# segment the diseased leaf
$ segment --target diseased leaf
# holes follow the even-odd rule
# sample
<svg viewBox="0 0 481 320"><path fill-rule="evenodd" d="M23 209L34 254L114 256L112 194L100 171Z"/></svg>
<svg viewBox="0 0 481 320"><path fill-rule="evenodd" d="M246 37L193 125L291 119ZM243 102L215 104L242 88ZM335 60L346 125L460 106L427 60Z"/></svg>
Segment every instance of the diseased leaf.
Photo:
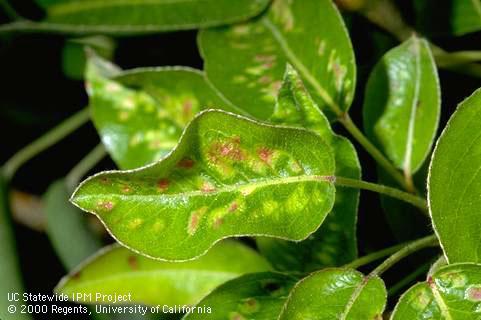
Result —
<svg viewBox="0 0 481 320"><path fill-rule="evenodd" d="M334 158L331 150L318 135L302 129L275 127L224 112L212 110L201 113L190 123L176 148L163 159L155 164L138 170L105 172L87 179L73 195L72 201L81 208L98 216L117 240L127 246L148 256L171 260L188 260L203 254L216 242L225 237L253 235L269 236L293 240L303 240L318 228L334 204L335 190L332 177L335 172Z"/></svg>
<svg viewBox="0 0 481 320"><path fill-rule="evenodd" d="M92 33L115 34L138 34L177 30L194 29L202 27L216 26L243 21L258 14L268 6L270 0L192 0L188 1L180 0L138 0L134 1L116 0L37 0L37 2L45 8L47 15L41 24L45 24L52 29L64 29Z"/></svg>
<svg viewBox="0 0 481 320"><path fill-rule="evenodd" d="M276 269L288 271L313 271L328 266L337 266L345 264L353 260L357 255L356 227L359 190L351 188L338 187L336 191L336 201L333 209L320 228L307 239L299 243L269 238L256 238L257 243L261 252L269 259ZM268 120L274 123L307 128L319 134L333 149L336 163L336 175L359 180L361 175L360 165L354 148L348 139L334 134L331 129L328 121L308 93L296 71L288 64L273 116Z"/></svg>
<svg viewBox="0 0 481 320"><path fill-rule="evenodd" d="M410 288L400 299L391 317L391 320L419 320L423 319L440 320L469 320L480 319L479 313L481 306L481 266L475 264L463 263L448 265L440 268L425 282L419 283Z"/></svg>
<svg viewBox="0 0 481 320"><path fill-rule="evenodd" d="M190 305L196 303L217 286L244 273L269 271L270 266L258 253L238 242L228 240L217 244L204 256L196 260L185 262L165 262L153 260L134 253L123 247L116 245L106 248L88 260L76 270L61 280L55 292L65 294L80 293L91 294L94 298L97 293L106 295L113 294L131 294L131 303L139 303L149 305ZM87 299L76 302L88 303L95 303L94 299Z"/></svg>
<svg viewBox="0 0 481 320"><path fill-rule="evenodd" d="M481 90L477 90L474 94L461 103L449 121L439 139L432 157L428 182L428 198L431 216L433 221L434 228L449 262L481 262L481 244L480 240L481 228L478 214L481 204Z"/></svg>
<svg viewBox="0 0 481 320"><path fill-rule="evenodd" d="M92 232L88 229L83 212L68 202L69 196L65 180L60 180L51 184L44 197L45 203L45 212L47 220L47 233L57 254L64 265L70 271L86 258L98 250L101 246L100 241L93 236Z"/></svg>
<svg viewBox="0 0 481 320"><path fill-rule="evenodd" d="M291 289L295 284L297 279L291 276L270 272L260 273L248 274L229 281L220 286L198 303L198 306L207 307L211 308L212 313L191 313L186 315L183 319L188 320L200 319L213 320L236 319L240 320L247 319L277 319L279 315Z"/></svg>
<svg viewBox="0 0 481 320"><path fill-rule="evenodd" d="M278 320L287 320L291 319L295 320L306 319L327 320L338 319L346 320L375 319L382 319L382 314L384 310L387 298L387 293L383 281L378 277L373 277L367 278L358 271L350 269L327 269L314 273L302 280L295 286L290 295Z"/></svg>
<svg viewBox="0 0 481 320"><path fill-rule="evenodd" d="M264 120L271 116L284 71L286 62L291 63L300 73L317 103L329 116L333 116L333 108L339 113L347 111L352 101L355 87L355 67L354 56L349 37L340 15L331 0L306 1L300 0L274 0L268 12L263 16L248 23L227 27L203 30L199 35L199 44L204 61L207 77L226 97L236 105L241 106L252 115ZM240 88L244 94L239 94Z"/></svg>
<svg viewBox="0 0 481 320"><path fill-rule="evenodd" d="M366 91L363 110L364 114L364 126L367 136L374 142L398 168L403 170L406 175L410 176L418 170L425 160L431 149L438 125L440 113L440 95L439 84L436 67L428 43L414 36L399 46L389 51L375 67L368 81Z"/></svg>
<svg viewBox="0 0 481 320"><path fill-rule="evenodd" d="M88 67L87 76L87 85L93 121L108 151L120 168L127 169L139 167L153 162L160 159L174 148L186 124L200 111L207 108L214 108L234 111L235 109L222 99L205 80L203 73L194 69L180 67L148 68L136 69L123 72L115 66L96 56L91 56Z"/></svg>

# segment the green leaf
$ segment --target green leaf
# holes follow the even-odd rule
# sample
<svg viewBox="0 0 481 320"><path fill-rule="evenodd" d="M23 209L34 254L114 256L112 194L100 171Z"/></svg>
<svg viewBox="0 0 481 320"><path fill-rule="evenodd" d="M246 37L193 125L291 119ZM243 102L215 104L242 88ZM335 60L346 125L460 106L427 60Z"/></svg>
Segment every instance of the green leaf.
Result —
<svg viewBox="0 0 481 320"><path fill-rule="evenodd" d="M75 80L80 80L84 78L86 62L85 46L87 46L96 52L100 56L108 60L112 59L116 45L114 41L110 38L102 36L89 36L91 37L76 38L67 40L62 51L62 65L64 74L68 77Z"/></svg>
<svg viewBox="0 0 481 320"><path fill-rule="evenodd" d="M181 67L148 68L136 69L123 72L116 67L96 56L91 56L88 66L87 75L87 85L93 121L108 151L116 163L123 169L129 169L139 167L160 159L174 148L186 124L202 109L213 108L235 111L236 109L223 100L206 81L202 72L193 69Z"/></svg>
<svg viewBox="0 0 481 320"><path fill-rule="evenodd" d="M108 247L92 257L77 269L61 280L55 291L64 294L80 293L91 294L94 298L97 293L108 295L113 294L131 294L131 303L139 303L149 305L190 305L196 303L217 286L244 273L266 271L270 269L269 264L257 253L239 242L231 241L223 241L215 246L204 256L196 260L181 263L156 261L134 253L123 247L116 245ZM79 301L88 304L98 302L93 298Z"/></svg>
<svg viewBox="0 0 481 320"><path fill-rule="evenodd" d="M476 264L463 263L448 265L437 270L426 282L418 283L408 290L400 299L391 317L391 320L419 320L423 319L442 320L467 320L480 319L479 313L481 309L481 266Z"/></svg>
<svg viewBox="0 0 481 320"><path fill-rule="evenodd" d="M434 227L449 263L462 262L481 262L481 245L479 238L481 231L478 214L481 203L481 90L477 90L474 94L461 103L449 121L439 139L432 158L428 183L428 197L431 215Z"/></svg>
<svg viewBox="0 0 481 320"><path fill-rule="evenodd" d="M1 173L0 176L0 296L4 297L0 299L0 319L23 320L27 320L31 319L30 315L26 313L22 313L18 312L14 314L7 312L9 306L12 305L19 310L23 304L22 300L9 302L6 296L11 293L19 293L20 295L24 292L17 252L11 217L9 198L9 190L8 185Z"/></svg>
<svg viewBox="0 0 481 320"><path fill-rule="evenodd" d="M45 203L45 212L47 220L47 233L57 254L67 269L71 270L86 258L98 250L101 246L100 242L93 235L91 231L87 227L84 214L69 202L69 193L66 186L65 180L60 180L53 183L48 189L44 197Z"/></svg>
<svg viewBox="0 0 481 320"><path fill-rule="evenodd" d="M271 116L287 61L298 70L318 105L331 116L335 113L339 115L348 110L353 98L355 86L355 65L354 56L349 37L340 15L331 0L306 1L274 0L268 12L258 19L244 24L200 31L199 43L204 60L207 77L226 97L236 105L241 106L253 116L264 120Z"/></svg>
<svg viewBox="0 0 481 320"><path fill-rule="evenodd" d="M45 8L47 14L41 25L45 24L53 29L87 33L120 34L137 34L178 30L193 29L202 27L217 26L242 21L257 15L267 7L269 0L193 0L189 1L177 0L138 0L134 1L116 0L37 0L37 2Z"/></svg>
<svg viewBox="0 0 481 320"><path fill-rule="evenodd" d="M321 227L312 235L308 239L298 243L270 238L256 238L260 251L269 259L276 269L288 271L313 271L328 266L337 266L345 264L356 258L357 254L356 227L359 189L338 187L336 191L336 201L333 209ZM297 72L288 64L273 116L268 120L274 123L307 128L317 133L333 148L336 164L336 175L359 180L361 175L361 170L355 149L348 139L335 134L331 129L328 121L307 92Z"/></svg>
<svg viewBox="0 0 481 320"><path fill-rule="evenodd" d="M440 2L436 0L416 0L413 5L416 10L417 23L422 29L422 31L427 31L434 35L448 33L460 36L469 33L481 30L481 0L452 0L448 2Z"/></svg>
<svg viewBox="0 0 481 320"><path fill-rule="evenodd" d="M382 314L386 305L387 293L383 281L378 277L366 277L358 271L350 269L327 269L314 273L299 282L292 291L278 320L287 320L291 319L296 320L305 319L328 320L336 319L349 320L372 319L382 319Z"/></svg>
<svg viewBox="0 0 481 320"><path fill-rule="evenodd" d="M452 0L451 15L451 24L453 33L457 35L462 35L467 33L474 32L481 30L481 0Z"/></svg>
<svg viewBox="0 0 481 320"><path fill-rule="evenodd" d="M220 286L197 304L201 307L209 307L213 313L189 313L182 319L187 320L201 319L212 320L220 320L229 319L234 320L257 319L277 319L279 315L291 289L297 281L295 277L276 273L267 272L261 273L248 274L232 280Z"/></svg>
<svg viewBox="0 0 481 320"><path fill-rule="evenodd" d="M403 170L406 176L410 176L419 169L430 152L438 125L440 113L440 95L439 84L436 67L428 43L414 36L399 46L389 51L375 67L367 83L363 112L364 118L364 126L366 133L398 168Z"/></svg>
<svg viewBox="0 0 481 320"><path fill-rule="evenodd" d="M72 201L81 208L98 216L117 240L129 247L148 256L162 259L181 260L191 259L204 253L216 242L225 237L262 235L294 240L303 240L316 230L333 207L335 192L332 178L335 171L334 157L331 150L318 135L302 129L275 127L221 111L212 110L203 112L193 120L184 133L177 147L158 163L137 170L105 172L92 177L85 181L74 194Z"/></svg>

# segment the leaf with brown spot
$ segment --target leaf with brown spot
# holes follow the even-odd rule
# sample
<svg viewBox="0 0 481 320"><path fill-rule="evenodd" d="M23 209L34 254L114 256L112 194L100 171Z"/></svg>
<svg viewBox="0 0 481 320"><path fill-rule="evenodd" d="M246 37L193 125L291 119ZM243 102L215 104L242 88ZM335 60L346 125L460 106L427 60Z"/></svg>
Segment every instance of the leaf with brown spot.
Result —
<svg viewBox="0 0 481 320"><path fill-rule="evenodd" d="M207 77L226 98L256 118L267 119L272 115L275 101L280 88L286 63L290 63L301 75L318 106L327 114L330 119L334 119L349 109L354 96L356 77L355 59L348 33L339 12L331 0L274 0L266 13L257 18L244 23L220 28L210 28L201 31L198 37Z"/></svg>
<svg viewBox="0 0 481 320"><path fill-rule="evenodd" d="M109 153L121 169L129 169L139 167L153 162L160 159L174 148L185 126L201 110L211 108L224 109L232 112L238 110L227 102L209 85L201 71L183 67L142 68L125 71L92 54L88 61L86 79L88 86L89 103L92 111L92 119ZM187 169L195 164L190 159L181 159L178 165Z"/></svg>
<svg viewBox="0 0 481 320"><path fill-rule="evenodd" d="M479 313L481 310L481 265L469 263L460 263L443 266L438 269L424 282L418 283L405 292L397 304L390 319L393 320L420 320L424 319L441 320L472 320L480 318Z"/></svg>
<svg viewBox="0 0 481 320"><path fill-rule="evenodd" d="M167 156L155 164L135 170L103 172L84 181L73 195L71 200L79 207L98 216L117 241L147 256L168 260L188 260L203 254L216 242L224 238L253 235L262 235L292 240L303 240L318 229L334 204L335 188L331 177L335 172L334 156L331 149L318 135L303 129L272 126L225 112L211 110L202 113L194 119L186 129L177 147ZM271 150L274 155L268 165L257 152L260 147ZM196 166L186 169L178 166L179 161L187 158L193 160ZM122 190L125 185L131 186L132 192L125 194ZM107 185L101 182L106 176L111 182ZM199 210L206 211L201 215L192 215ZM110 204L108 212L104 210L106 202ZM290 163L297 163L298 167L293 169ZM271 206L263 205L270 200Z"/></svg>
<svg viewBox="0 0 481 320"><path fill-rule="evenodd" d="M327 266L338 266L348 263L357 257L356 228L359 190L341 187L336 189L336 201L332 210L320 228L307 239L299 243L267 238L256 238L260 250L278 270L287 271L314 271ZM327 119L307 92L299 75L289 64L284 76L283 86L280 91L273 116L269 120L273 123L306 128L315 132L323 138L333 150L336 163L336 175L360 180L361 170L356 151L348 139L337 135L333 132ZM264 158L271 153L261 149L260 153Z"/></svg>

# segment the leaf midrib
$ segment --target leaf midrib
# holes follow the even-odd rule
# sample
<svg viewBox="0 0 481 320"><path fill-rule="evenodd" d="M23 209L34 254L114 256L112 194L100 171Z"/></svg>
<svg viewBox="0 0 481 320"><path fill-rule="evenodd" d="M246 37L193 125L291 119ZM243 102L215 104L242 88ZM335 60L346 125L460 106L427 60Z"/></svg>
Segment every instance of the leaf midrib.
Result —
<svg viewBox="0 0 481 320"><path fill-rule="evenodd" d="M343 112L340 106L336 103L328 92L317 80L310 72L307 67L306 67L292 50L284 37L281 32L273 22L266 15L261 21L264 26L269 30L270 30L274 38L278 43L280 47L284 52L285 55L296 68L299 72L314 88L317 93L337 116L341 116Z"/></svg>
<svg viewBox="0 0 481 320"><path fill-rule="evenodd" d="M308 175L302 175L304 176L287 177L261 181L255 181L244 184L226 185L211 192L207 192L199 190L183 192L168 194L169 193L155 194L135 195L117 194L124 198L128 199L135 198L150 198L153 196L157 198L160 197L187 197L202 196L215 195L220 193L233 192L233 191L254 190L261 187L294 183L309 182L324 182L333 183L335 178L334 176ZM75 201L96 198L105 195L97 193L94 195L74 195Z"/></svg>
<svg viewBox="0 0 481 320"><path fill-rule="evenodd" d="M415 46L415 68L416 72L415 83L415 90L410 112L410 115L408 129L406 143L405 157L403 163L403 168L405 175L411 175L412 165L412 158L414 143L414 135L416 124L416 113L418 106L420 90L421 82L421 61L420 63L421 48L420 41L416 38L414 38Z"/></svg>
<svg viewBox="0 0 481 320"><path fill-rule="evenodd" d="M428 282L428 285L432 292L436 302L438 305L441 312L441 314L445 320L453 320L453 318L450 313L448 308L441 295L437 288L436 284L435 283L429 284Z"/></svg>

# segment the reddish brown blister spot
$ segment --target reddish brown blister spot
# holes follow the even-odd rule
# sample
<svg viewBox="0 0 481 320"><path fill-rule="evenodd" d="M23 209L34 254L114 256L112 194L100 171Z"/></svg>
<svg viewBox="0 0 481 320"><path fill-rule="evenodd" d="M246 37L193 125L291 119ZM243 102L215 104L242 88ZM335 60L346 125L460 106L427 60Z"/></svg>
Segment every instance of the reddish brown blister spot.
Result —
<svg viewBox="0 0 481 320"><path fill-rule="evenodd" d="M238 205L236 202L233 202L230 206L228 210L229 212L233 212L237 210L239 206Z"/></svg>
<svg viewBox="0 0 481 320"><path fill-rule="evenodd" d="M185 158L178 162L177 166L181 168L188 169L192 168L194 166L195 162L194 160L187 158Z"/></svg>
<svg viewBox="0 0 481 320"><path fill-rule="evenodd" d="M81 272L80 271L76 271L78 272L73 273L71 277L73 280L79 280L81 276Z"/></svg>
<svg viewBox="0 0 481 320"><path fill-rule="evenodd" d="M122 188L122 192L125 193L130 193L132 191L130 187L126 185L125 184Z"/></svg>
<svg viewBox="0 0 481 320"><path fill-rule="evenodd" d="M110 183L110 179L106 177L102 177L101 179L100 177L100 183L101 183L105 185L109 184Z"/></svg>
<svg viewBox="0 0 481 320"><path fill-rule="evenodd" d="M209 157L212 162L216 163L222 158L229 159L235 161L240 161L245 159L245 155L240 147L240 137L236 136L230 139L226 142L213 142L208 153Z"/></svg>
<svg viewBox="0 0 481 320"><path fill-rule="evenodd" d="M189 99L188 99L183 102L182 107L183 114L185 118L190 118L192 114L193 104L193 102Z"/></svg>
<svg viewBox="0 0 481 320"><path fill-rule="evenodd" d="M262 147L257 150L258 157L267 164L271 164L272 161L273 151L266 147Z"/></svg>
<svg viewBox="0 0 481 320"><path fill-rule="evenodd" d="M161 192L166 191L168 188L170 183L168 179L164 178L163 178L159 180L158 179L157 186Z"/></svg>
<svg viewBox="0 0 481 320"><path fill-rule="evenodd" d="M109 201L102 201L97 204L99 208L100 209L106 211L110 211L112 210L114 206L113 202Z"/></svg>
<svg viewBox="0 0 481 320"><path fill-rule="evenodd" d="M201 191L206 193L213 192L216 190L214 186L208 182L204 182L201 186Z"/></svg>
<svg viewBox="0 0 481 320"><path fill-rule="evenodd" d="M132 270L137 270L139 269L138 260L136 256L131 255L131 256L128 257L127 262L129 266Z"/></svg>
<svg viewBox="0 0 481 320"><path fill-rule="evenodd" d="M477 286L475 287L470 287L467 292L468 296L468 299L472 301L481 301L481 287Z"/></svg>

